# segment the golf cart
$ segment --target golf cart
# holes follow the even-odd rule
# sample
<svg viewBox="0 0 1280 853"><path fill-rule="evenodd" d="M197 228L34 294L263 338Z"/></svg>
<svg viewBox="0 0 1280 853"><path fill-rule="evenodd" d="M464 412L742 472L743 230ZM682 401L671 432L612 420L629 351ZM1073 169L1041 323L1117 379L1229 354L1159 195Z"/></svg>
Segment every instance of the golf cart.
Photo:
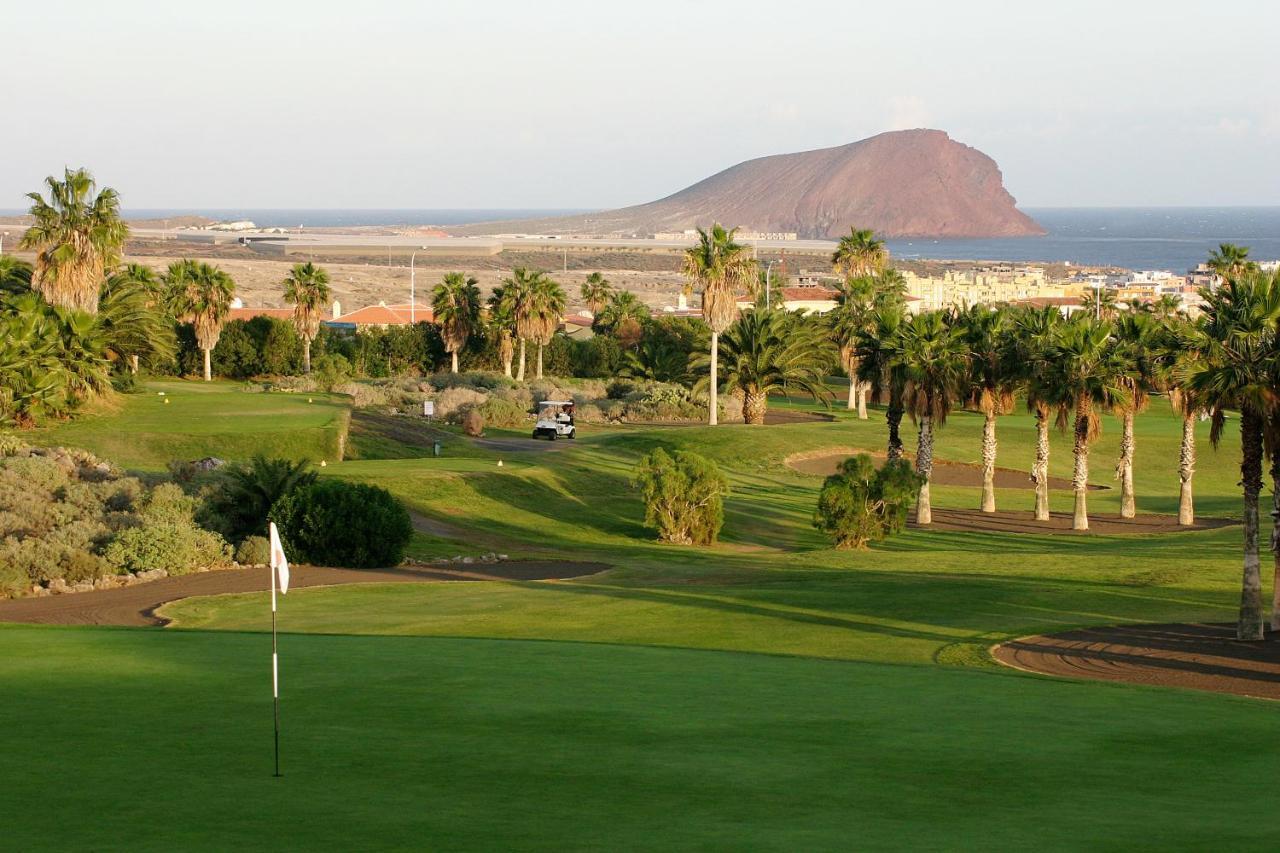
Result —
<svg viewBox="0 0 1280 853"><path fill-rule="evenodd" d="M552 441L561 438L576 439L576 427L574 421L574 401L556 401L548 400L538 403L538 417L532 435L535 439L544 437Z"/></svg>

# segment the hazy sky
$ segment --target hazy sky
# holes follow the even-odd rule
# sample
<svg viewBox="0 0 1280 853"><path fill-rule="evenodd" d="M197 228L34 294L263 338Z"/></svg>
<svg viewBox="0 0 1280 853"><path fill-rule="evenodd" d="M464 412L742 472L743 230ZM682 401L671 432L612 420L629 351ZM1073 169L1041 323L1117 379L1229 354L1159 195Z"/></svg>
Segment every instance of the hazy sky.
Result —
<svg viewBox="0 0 1280 853"><path fill-rule="evenodd" d="M123 194L126 207L310 207L314 208L605 207L651 200L750 157L842 144L889 129L937 127L991 155L1003 169L1006 185L1023 206L1110 205L1280 204L1280 4L1273 2L1127 2L1119 0L896 2L558 2L551 0L441 2L233 0L195 2L124 0L43 1L6 5L0 17L0 209L22 206L21 194L64 165L85 165Z"/></svg>

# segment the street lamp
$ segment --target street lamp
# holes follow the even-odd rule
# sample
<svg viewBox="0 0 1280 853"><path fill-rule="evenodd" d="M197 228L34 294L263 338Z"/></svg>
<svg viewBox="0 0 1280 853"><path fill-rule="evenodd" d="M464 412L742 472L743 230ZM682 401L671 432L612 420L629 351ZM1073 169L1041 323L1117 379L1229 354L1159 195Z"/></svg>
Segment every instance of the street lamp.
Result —
<svg viewBox="0 0 1280 853"><path fill-rule="evenodd" d="M428 247L424 245L416 249L411 254L411 325L416 323L416 279L414 265L417 250L424 250Z"/></svg>
<svg viewBox="0 0 1280 853"><path fill-rule="evenodd" d="M778 261L776 260L769 261L766 267L766 308L772 308L771 297L770 283L771 281L771 268Z"/></svg>

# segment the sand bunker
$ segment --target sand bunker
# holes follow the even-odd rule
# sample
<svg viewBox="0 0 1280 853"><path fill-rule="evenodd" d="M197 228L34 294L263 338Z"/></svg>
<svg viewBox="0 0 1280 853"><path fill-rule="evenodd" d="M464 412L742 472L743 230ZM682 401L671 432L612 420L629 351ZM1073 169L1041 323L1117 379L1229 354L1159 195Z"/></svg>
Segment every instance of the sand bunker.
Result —
<svg viewBox="0 0 1280 853"><path fill-rule="evenodd" d="M1093 628L1019 639L1002 644L993 649L994 658L1008 666L1049 675L1206 690L1280 700L1280 636L1273 632L1265 642L1241 642L1234 640L1234 625L1168 624Z"/></svg>
<svg viewBox="0 0 1280 853"><path fill-rule="evenodd" d="M798 454L786 459L788 466L802 473L824 477L833 474L844 460L860 453L866 453L879 462L887 457L883 451L875 451L841 448L809 454ZM935 460L931 480L933 484L944 486L960 486L982 488L982 473L980 465L940 460ZM997 489L1034 489L1028 471L997 467L995 471L994 484ZM1057 490L1072 490L1071 481L1063 478L1050 477L1050 488ZM1104 489L1108 487L1090 484L1089 490Z"/></svg>

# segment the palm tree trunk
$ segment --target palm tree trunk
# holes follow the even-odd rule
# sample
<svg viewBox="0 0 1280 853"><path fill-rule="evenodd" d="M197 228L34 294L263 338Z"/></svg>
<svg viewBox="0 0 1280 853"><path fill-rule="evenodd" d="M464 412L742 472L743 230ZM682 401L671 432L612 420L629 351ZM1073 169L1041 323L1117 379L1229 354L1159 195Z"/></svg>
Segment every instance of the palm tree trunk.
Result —
<svg viewBox="0 0 1280 853"><path fill-rule="evenodd" d="M890 391L890 398L886 412L886 419L888 431L887 454L887 459L897 459L903 457L903 446L900 435L900 425L904 414L900 390Z"/></svg>
<svg viewBox="0 0 1280 853"><path fill-rule="evenodd" d="M303 338L304 346L303 360L304 374L311 374L311 347L312 341L308 338Z"/></svg>
<svg viewBox="0 0 1280 853"><path fill-rule="evenodd" d="M536 371L536 379L541 380L543 377L543 345L541 341L539 341L538 345Z"/></svg>
<svg viewBox="0 0 1280 853"><path fill-rule="evenodd" d="M932 469L933 435L933 425L931 416L922 416L919 422L918 447L915 468L916 472L924 478L919 490L917 503L916 522L921 525L931 524L930 480Z"/></svg>
<svg viewBox="0 0 1280 853"><path fill-rule="evenodd" d="M849 384L847 404L847 410L853 410L858 407L859 389L859 384L856 379L855 375L851 372L849 376Z"/></svg>
<svg viewBox="0 0 1280 853"><path fill-rule="evenodd" d="M993 410L985 413L983 427L982 450L982 470L983 478L981 502L981 511L985 513L996 513L996 503L994 489L994 479L997 451L996 424L996 416Z"/></svg>
<svg viewBox="0 0 1280 853"><path fill-rule="evenodd" d="M1275 453L1272 458L1271 473L1273 484L1273 505L1272 514L1273 527L1270 545L1273 552L1273 603L1270 621L1270 627L1273 632L1280 631L1280 453Z"/></svg>
<svg viewBox="0 0 1280 853"><path fill-rule="evenodd" d="M211 381L211 349L203 349L203 375L206 382Z"/></svg>
<svg viewBox="0 0 1280 853"><path fill-rule="evenodd" d="M1186 413L1183 418L1183 426L1179 468L1180 486L1179 511L1179 525L1186 526L1193 525L1195 520L1192 481L1196 456L1195 439L1195 413Z"/></svg>
<svg viewBox="0 0 1280 853"><path fill-rule="evenodd" d="M862 420L868 419L867 408L867 403L868 387L867 383L858 382L857 399L858 418Z"/></svg>
<svg viewBox="0 0 1280 853"><path fill-rule="evenodd" d="M1049 433L1049 411L1038 406L1035 413L1037 433L1036 453L1032 468L1032 477L1035 487L1035 520L1046 521L1050 519L1049 498L1049 480L1048 469L1050 448Z"/></svg>
<svg viewBox="0 0 1280 853"><path fill-rule="evenodd" d="M458 354L456 350L451 352L451 373L455 374L458 373Z"/></svg>
<svg viewBox="0 0 1280 853"><path fill-rule="evenodd" d="M763 425L767 407L767 395L761 393L747 391L744 395L743 412L745 424Z"/></svg>
<svg viewBox="0 0 1280 853"><path fill-rule="evenodd" d="M1261 417L1250 405L1241 408L1242 483L1244 502L1244 553L1241 598L1236 637L1240 640L1264 640L1262 613L1259 548L1259 497L1262 485L1262 466L1263 454Z"/></svg>
<svg viewBox="0 0 1280 853"><path fill-rule="evenodd" d="M1082 531L1088 530L1087 497L1090 403L1082 401L1078 406L1074 427L1074 462L1073 479L1074 503L1073 530Z"/></svg>
<svg viewBox="0 0 1280 853"><path fill-rule="evenodd" d="M526 355L526 342L524 338L520 339L518 368L516 380L523 383L525 377Z"/></svg>
<svg viewBox="0 0 1280 853"><path fill-rule="evenodd" d="M139 371L139 356L135 354L130 356L130 372L136 376Z"/></svg>
<svg viewBox="0 0 1280 853"><path fill-rule="evenodd" d="M714 426L718 425L718 333L713 330L711 334L710 365L709 406L709 425Z"/></svg>
<svg viewBox="0 0 1280 853"><path fill-rule="evenodd" d="M1134 412L1125 410L1122 417L1122 430L1120 446L1120 453L1117 469L1117 476L1121 483L1121 504L1120 515L1124 518L1133 518L1136 513L1133 479L1134 431Z"/></svg>

